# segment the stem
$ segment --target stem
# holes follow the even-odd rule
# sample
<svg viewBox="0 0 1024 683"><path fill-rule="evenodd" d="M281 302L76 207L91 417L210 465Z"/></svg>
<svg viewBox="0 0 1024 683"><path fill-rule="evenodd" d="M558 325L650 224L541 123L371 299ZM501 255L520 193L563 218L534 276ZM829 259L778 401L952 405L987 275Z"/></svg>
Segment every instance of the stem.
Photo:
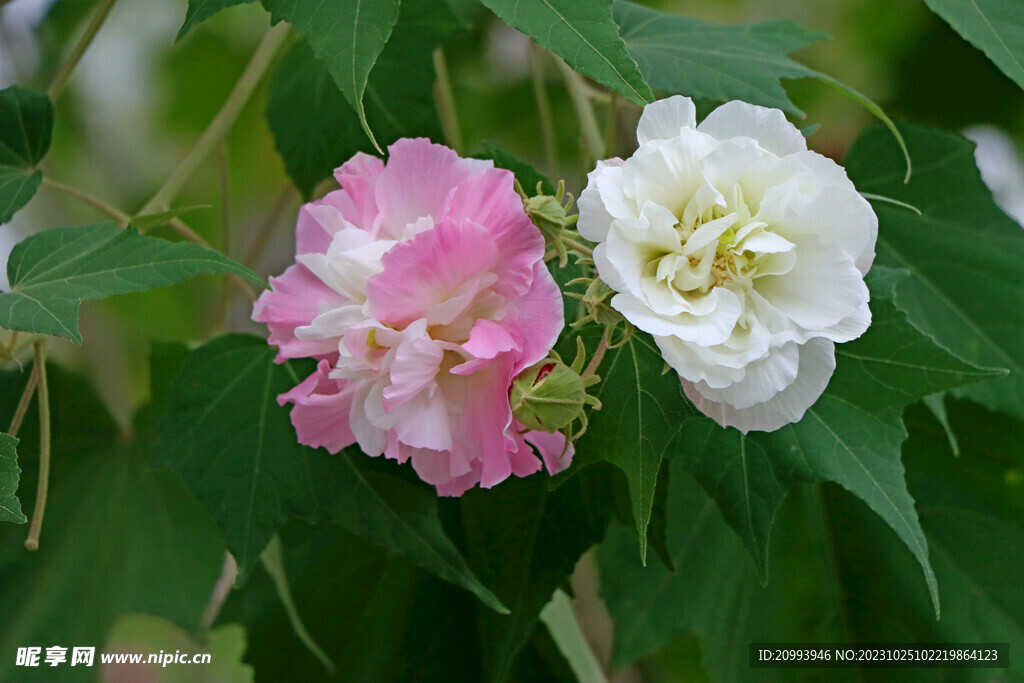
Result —
<svg viewBox="0 0 1024 683"><path fill-rule="evenodd" d="M40 466L36 499L29 533L24 545L27 550L32 551L38 550L40 533L46 506L50 467L50 417L48 387L45 363L46 359L46 340L38 340L34 344L38 374L38 399L40 426L39 447Z"/></svg>
<svg viewBox="0 0 1024 683"><path fill-rule="evenodd" d="M130 216L116 207L82 190L51 179L44 176L42 184L47 187L75 198L89 205L118 222L122 227L128 224L131 218Z"/></svg>
<svg viewBox="0 0 1024 683"><path fill-rule="evenodd" d="M0 366L4 365L10 360L22 349L45 337L41 334L32 334L25 336L15 337L12 333L12 339L16 339L16 341L12 341L0 356Z"/></svg>
<svg viewBox="0 0 1024 683"><path fill-rule="evenodd" d="M20 398L19 402L7 433L12 437L16 437L35 391L39 380L39 363L35 364Z"/></svg>
<svg viewBox="0 0 1024 683"><path fill-rule="evenodd" d="M47 93L51 101L55 103L59 100L67 85L73 71L100 29L117 0L105 0L82 36L63 65L49 88Z"/></svg>
<svg viewBox="0 0 1024 683"><path fill-rule="evenodd" d="M561 239L564 246L579 252L588 257L593 257L593 251L594 250L573 239L563 236Z"/></svg>
<svg viewBox="0 0 1024 683"><path fill-rule="evenodd" d="M557 155L556 150L553 118L550 103L545 85L542 57L542 53L531 41L529 55L529 61L531 72L531 77L538 113L542 138L544 146L547 165L550 173L555 173Z"/></svg>
<svg viewBox="0 0 1024 683"><path fill-rule="evenodd" d="M555 62L565 82L576 112L580 127L580 131L586 148L595 161L605 158L605 152L602 136L586 85L582 78L561 59L555 58Z"/></svg>
<svg viewBox="0 0 1024 683"><path fill-rule="evenodd" d="M279 194L272 205L257 233L241 260L242 264L249 268L254 269L259 259L270 240L275 230L280 224L280 217L290 203L293 192L293 186L289 183Z"/></svg>
<svg viewBox="0 0 1024 683"><path fill-rule="evenodd" d="M435 88L439 117L441 121L444 137L450 147L461 155L462 151L461 128L458 117L455 101L443 48L439 47L433 51L433 63L437 78Z"/></svg>
<svg viewBox="0 0 1024 683"><path fill-rule="evenodd" d="M604 138L604 147L606 154L610 155L614 153L616 142L618 118L618 107L619 99L616 93L612 91L606 115Z"/></svg>
<svg viewBox="0 0 1024 683"><path fill-rule="evenodd" d="M170 203L198 168L226 136L245 107L282 46L288 37L290 28L285 22L281 22L268 31L254 53L250 62L222 107L193 147L163 185L138 213L140 215L167 210Z"/></svg>
<svg viewBox="0 0 1024 683"><path fill-rule="evenodd" d="M585 379L596 375L596 372L608 348L609 336L609 332L610 328L606 327L604 331L599 345L580 378Z"/></svg>
<svg viewBox="0 0 1024 683"><path fill-rule="evenodd" d="M236 562L230 552L226 552L222 568L222 572L214 588L209 601L204 609L200 622L200 628L202 632L208 632L213 625L223 606L238 575L238 570Z"/></svg>

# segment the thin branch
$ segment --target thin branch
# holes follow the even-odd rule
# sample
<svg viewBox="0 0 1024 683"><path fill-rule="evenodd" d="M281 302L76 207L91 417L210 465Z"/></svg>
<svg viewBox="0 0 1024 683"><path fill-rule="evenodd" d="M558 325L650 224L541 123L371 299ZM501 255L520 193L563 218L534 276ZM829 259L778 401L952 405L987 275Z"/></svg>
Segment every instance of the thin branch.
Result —
<svg viewBox="0 0 1024 683"><path fill-rule="evenodd" d="M160 188L137 214L141 215L166 210L185 184L206 159L217 147L226 136L249 101L277 54L288 38L290 29L287 23L281 22L269 30L255 51L251 60L222 107L193 147Z"/></svg>
<svg viewBox="0 0 1024 683"><path fill-rule="evenodd" d="M529 54L529 61L532 84L538 112L541 134L544 146L548 172L552 174L556 173L557 152L556 148L553 118L545 82L545 77L542 58L544 54L541 49L531 42Z"/></svg>
<svg viewBox="0 0 1024 683"><path fill-rule="evenodd" d="M117 0L105 0L80 39L63 65L49 88L47 93L51 101L56 103L60 98L66 88L73 71L99 31Z"/></svg>
<svg viewBox="0 0 1024 683"><path fill-rule="evenodd" d="M46 506L49 479L51 438L50 429L50 412L46 366L46 340L42 339L35 342L34 346L38 373L38 403L40 424L39 447L39 454L40 460L37 493L29 534L24 544L26 549L30 551L38 550L40 533Z"/></svg>
<svg viewBox="0 0 1024 683"><path fill-rule="evenodd" d="M291 202L293 194L293 185L288 184L278 195L267 213L260 227L241 260L242 264L251 269L255 268L259 259L274 233L281 223L280 218L282 214Z"/></svg>
<svg viewBox="0 0 1024 683"><path fill-rule="evenodd" d="M435 85L436 101L444 137L450 147L458 153L462 153L461 127L459 121L455 100L443 48L439 47L433 51L433 63L437 78Z"/></svg>
<svg viewBox="0 0 1024 683"><path fill-rule="evenodd" d="M582 77L570 68L563 60L556 58L554 60L565 82L579 121L581 135L588 153L593 157L593 162L605 158L603 138L597 120L587 86Z"/></svg>
<svg viewBox="0 0 1024 683"><path fill-rule="evenodd" d="M9 428L7 432L11 437L16 437L35 391L39 381L39 370L40 366L36 362L24 388Z"/></svg>
<svg viewBox="0 0 1024 683"><path fill-rule="evenodd" d="M609 332L611 328L605 327L604 331L599 345L586 368L581 376L584 379L594 376L609 346Z"/></svg>
<svg viewBox="0 0 1024 683"><path fill-rule="evenodd" d="M44 176L42 184L47 187L75 198L91 206L116 221L122 227L127 225L131 218L128 214L108 203L82 190L51 179Z"/></svg>

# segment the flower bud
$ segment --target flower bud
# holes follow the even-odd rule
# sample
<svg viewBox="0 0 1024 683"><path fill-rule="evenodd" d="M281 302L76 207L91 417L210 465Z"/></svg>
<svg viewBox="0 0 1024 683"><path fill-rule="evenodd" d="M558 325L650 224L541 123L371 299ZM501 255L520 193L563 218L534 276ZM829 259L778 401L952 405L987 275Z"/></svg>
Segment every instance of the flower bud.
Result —
<svg viewBox="0 0 1024 683"><path fill-rule="evenodd" d="M540 187L538 183L537 196L528 197L519 185L517 187L523 199L524 209L531 220L544 236L547 244L559 245L564 230L568 227L574 225L577 219L577 215L569 216L568 212L572 206L572 197L565 201L566 194L564 185L564 181L560 181L555 195L540 194Z"/></svg>
<svg viewBox="0 0 1024 683"><path fill-rule="evenodd" d="M558 360L547 358L521 372L513 381L510 391L510 404L515 418L528 429L553 432L566 428L576 419L583 417L583 408L587 398L584 383L578 372Z"/></svg>

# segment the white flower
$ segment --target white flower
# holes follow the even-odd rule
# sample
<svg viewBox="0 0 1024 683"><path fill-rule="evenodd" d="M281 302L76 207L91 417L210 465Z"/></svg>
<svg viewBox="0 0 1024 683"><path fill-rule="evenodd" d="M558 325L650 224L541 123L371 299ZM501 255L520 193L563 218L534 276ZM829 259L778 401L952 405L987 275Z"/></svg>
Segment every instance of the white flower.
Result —
<svg viewBox="0 0 1024 683"><path fill-rule="evenodd" d="M666 361L680 374L685 392L697 408L723 425L767 432L799 419L825 389L835 367L834 344L859 337L870 325L869 294L862 278L873 262L878 219L837 163L806 149L804 137L780 112L735 101L722 105L697 126L692 100L675 96L646 106L638 127L639 148L631 158L600 161L579 200L581 236L599 243L593 256L600 276L617 293L610 304L636 326L654 337Z"/></svg>

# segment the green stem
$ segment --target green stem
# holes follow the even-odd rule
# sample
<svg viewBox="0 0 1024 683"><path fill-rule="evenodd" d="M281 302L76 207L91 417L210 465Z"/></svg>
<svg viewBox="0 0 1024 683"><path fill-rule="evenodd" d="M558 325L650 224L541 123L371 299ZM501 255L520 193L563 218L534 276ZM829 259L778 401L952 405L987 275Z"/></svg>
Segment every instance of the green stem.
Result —
<svg viewBox="0 0 1024 683"><path fill-rule="evenodd" d="M609 332L610 328L606 326L599 345L586 368L581 376L582 380L596 375L597 370L609 346Z"/></svg>
<svg viewBox="0 0 1024 683"><path fill-rule="evenodd" d="M545 84L545 78L542 59L543 55L539 47L531 42L529 54L529 59L533 89L538 111L541 134L545 151L545 155L549 173L555 174L557 156L552 112Z"/></svg>
<svg viewBox="0 0 1024 683"><path fill-rule="evenodd" d="M66 88L72 73L105 21L117 0L105 0L82 36L61 68L48 90L47 94L54 104L58 101Z"/></svg>
<svg viewBox="0 0 1024 683"><path fill-rule="evenodd" d="M618 107L619 99L616 93L612 91L606 114L605 130L604 135L604 145L605 153L609 155L613 154L615 148L617 135L618 113Z"/></svg>
<svg viewBox="0 0 1024 683"><path fill-rule="evenodd" d="M329 676L333 676L335 669L335 665L314 640L307 630L299 614L292 596L285 569L282 544L279 537L274 535L261 555L260 560L264 568L271 577L283 606L296 636L305 646L321 663Z"/></svg>
<svg viewBox="0 0 1024 683"><path fill-rule="evenodd" d="M51 179L45 176L42 181L43 185L59 192L66 194L79 200L89 205L118 222L122 227L128 224L131 217L126 213L106 202L82 190Z"/></svg>
<svg viewBox="0 0 1024 683"><path fill-rule="evenodd" d="M254 93L278 52L289 36L290 27L282 21L268 31L254 53L250 62L222 107L193 147L160 188L137 214L142 215L166 210L185 184L205 160L225 138Z"/></svg>
<svg viewBox="0 0 1024 683"><path fill-rule="evenodd" d="M450 147L461 155L462 149L461 128L458 116L452 87L443 48L439 47L433 51L433 63L437 78L435 85L438 110L444 137Z"/></svg>
<svg viewBox="0 0 1024 683"><path fill-rule="evenodd" d="M604 145L602 135L586 85L582 78L561 59L555 58L554 60L565 82L579 122L581 135L586 149L593 162L605 158Z"/></svg>
<svg viewBox="0 0 1024 683"><path fill-rule="evenodd" d="M29 534L24 544L26 549L30 551L38 550L40 534L46 506L49 479L51 438L50 429L50 412L46 366L46 341L42 339L34 343L36 362L38 369L38 400L40 427L39 444L39 454L40 460L37 493Z"/></svg>
<svg viewBox="0 0 1024 683"><path fill-rule="evenodd" d="M34 364L33 369L24 388L14 415L7 433L12 437L16 437L35 391L39 380L39 364Z"/></svg>
<svg viewBox="0 0 1024 683"><path fill-rule="evenodd" d="M579 252L588 257L592 257L593 253L592 249L570 238L562 236L561 240L565 247Z"/></svg>

